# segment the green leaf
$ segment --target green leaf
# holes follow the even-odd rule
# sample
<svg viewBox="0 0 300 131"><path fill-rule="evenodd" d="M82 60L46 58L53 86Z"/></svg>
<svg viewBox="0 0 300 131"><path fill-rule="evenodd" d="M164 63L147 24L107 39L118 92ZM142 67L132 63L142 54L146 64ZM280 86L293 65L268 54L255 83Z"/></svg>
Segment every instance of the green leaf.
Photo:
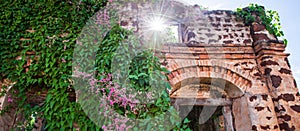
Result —
<svg viewBox="0 0 300 131"><path fill-rule="evenodd" d="M190 122L187 118L185 118L183 123L186 124Z"/></svg>
<svg viewBox="0 0 300 131"><path fill-rule="evenodd" d="M55 101L50 101L50 108L54 108L53 107L55 103Z"/></svg>

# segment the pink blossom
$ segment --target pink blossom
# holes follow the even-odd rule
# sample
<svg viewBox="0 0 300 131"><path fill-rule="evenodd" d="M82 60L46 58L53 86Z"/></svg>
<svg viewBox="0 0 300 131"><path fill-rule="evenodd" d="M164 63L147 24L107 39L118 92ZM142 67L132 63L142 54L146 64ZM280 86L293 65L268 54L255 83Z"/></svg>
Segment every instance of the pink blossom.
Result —
<svg viewBox="0 0 300 131"><path fill-rule="evenodd" d="M109 2L113 2L113 0L109 0Z"/></svg>
<svg viewBox="0 0 300 131"><path fill-rule="evenodd" d="M150 92L146 94L148 99L152 99L152 93Z"/></svg>
<svg viewBox="0 0 300 131"><path fill-rule="evenodd" d="M102 127L103 130L107 130L107 128L104 124Z"/></svg>
<svg viewBox="0 0 300 131"><path fill-rule="evenodd" d="M126 131L127 131L131 128L133 127L131 126L127 126Z"/></svg>
<svg viewBox="0 0 300 131"><path fill-rule="evenodd" d="M14 100L10 97L12 96L8 96L7 101L8 103L12 103L13 101Z"/></svg>
<svg viewBox="0 0 300 131"><path fill-rule="evenodd" d="M73 73L79 77L88 79L93 93L97 93L101 92L102 96L102 100L105 100L105 102L100 104L99 107L100 108L105 110L101 112L98 112L105 117L108 117L113 116L113 111L109 108L113 108L114 104L117 104L125 108L125 110L128 106L131 110L127 110L124 112L132 112L136 114L137 114L139 109L136 104L140 102L136 98L136 94L131 93L127 94L127 92L132 92L130 89L122 87L116 83L115 84L112 80L112 74L108 73L102 73L102 79L98 80L93 75L95 74L90 74L85 72L81 72L77 70L76 69ZM127 130L133 127L127 126L126 123L131 120L127 119L120 119L120 117L116 117L116 118L112 120L112 123L107 125L103 125L102 128L104 130ZM147 93L145 98L152 98L152 93ZM100 86L95 88L95 85L99 85ZM108 95L107 93L106 89L107 91L108 89ZM125 113L125 117L126 115L128 113Z"/></svg>
<svg viewBox="0 0 300 131"><path fill-rule="evenodd" d="M111 91L114 92L116 90L113 88L111 88Z"/></svg>
<svg viewBox="0 0 300 131"><path fill-rule="evenodd" d="M63 58L62 57L62 62L65 63L67 61Z"/></svg>
<svg viewBox="0 0 300 131"><path fill-rule="evenodd" d="M110 102L111 107L114 103L111 99Z"/></svg>

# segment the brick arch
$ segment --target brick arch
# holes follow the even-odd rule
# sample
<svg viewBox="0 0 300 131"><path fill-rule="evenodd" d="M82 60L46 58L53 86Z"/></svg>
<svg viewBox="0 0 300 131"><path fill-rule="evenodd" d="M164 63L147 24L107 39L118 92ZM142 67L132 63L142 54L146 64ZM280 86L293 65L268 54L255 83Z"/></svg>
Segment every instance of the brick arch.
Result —
<svg viewBox="0 0 300 131"><path fill-rule="evenodd" d="M224 80L234 86L231 86L239 89L236 89L243 93L248 89L252 87L252 83L256 82L256 81L253 77L241 70L236 68L232 65L216 61L210 60L178 60L178 61L171 63L165 67L171 72L168 75L168 79L172 87L172 89L171 93L177 90L182 86L192 81L203 78L216 79L220 79Z"/></svg>

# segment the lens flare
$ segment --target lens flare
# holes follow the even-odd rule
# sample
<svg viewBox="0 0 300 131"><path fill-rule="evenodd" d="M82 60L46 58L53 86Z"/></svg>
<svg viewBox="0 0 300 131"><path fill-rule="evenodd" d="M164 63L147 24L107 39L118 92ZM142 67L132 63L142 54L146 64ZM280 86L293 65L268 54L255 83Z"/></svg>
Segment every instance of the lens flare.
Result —
<svg viewBox="0 0 300 131"><path fill-rule="evenodd" d="M162 18L158 17L154 17L153 19L149 21L149 26L150 24L149 28L150 30L155 31L164 31L167 26L165 23L165 20Z"/></svg>

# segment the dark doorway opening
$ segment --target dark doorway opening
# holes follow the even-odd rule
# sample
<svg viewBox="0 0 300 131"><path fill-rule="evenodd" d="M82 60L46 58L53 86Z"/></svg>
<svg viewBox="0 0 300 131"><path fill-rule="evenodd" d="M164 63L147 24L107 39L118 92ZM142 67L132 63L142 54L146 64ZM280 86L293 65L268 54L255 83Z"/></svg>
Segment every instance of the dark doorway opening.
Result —
<svg viewBox="0 0 300 131"><path fill-rule="evenodd" d="M222 113L222 106L219 106L212 109L215 109L214 113L210 116L208 120L201 124L199 122L201 118L200 119L200 115L203 110L203 107L205 106L180 106L180 116L183 118L188 118L191 122L187 125L194 131L225 131L225 127L224 123L225 123L224 117Z"/></svg>

